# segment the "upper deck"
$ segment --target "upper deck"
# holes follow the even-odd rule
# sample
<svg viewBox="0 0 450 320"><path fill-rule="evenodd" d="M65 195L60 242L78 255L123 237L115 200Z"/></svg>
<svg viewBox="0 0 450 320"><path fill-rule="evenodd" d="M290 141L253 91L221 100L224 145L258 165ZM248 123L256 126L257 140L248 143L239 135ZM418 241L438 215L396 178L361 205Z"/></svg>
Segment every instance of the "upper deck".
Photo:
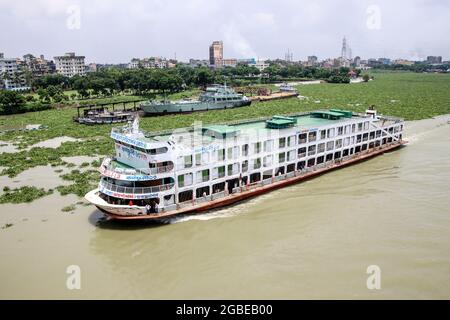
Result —
<svg viewBox="0 0 450 320"><path fill-rule="evenodd" d="M226 138L239 136L264 135L269 135L273 130L278 132L285 128L274 128L267 125L267 121L280 120L275 117L264 117L255 119L243 120L218 124L208 125L200 127L196 124L190 127L147 133L133 131L128 127L124 127L112 128L111 137L116 140L145 149L152 149L168 145L175 145L174 138L175 135L182 136L188 134L194 139L177 139L176 145L183 147L192 147L193 142L200 138L203 145L207 145L217 140L217 138ZM288 116L278 117L282 119L280 123L285 119L292 119L292 124L287 128L299 132L315 131L325 127L336 126L340 124L349 124L364 121L372 121L395 122L402 121L402 119L390 117L380 116L374 119L371 115L354 113L343 110L332 109L330 110L319 110L311 112L306 112L286 115Z"/></svg>

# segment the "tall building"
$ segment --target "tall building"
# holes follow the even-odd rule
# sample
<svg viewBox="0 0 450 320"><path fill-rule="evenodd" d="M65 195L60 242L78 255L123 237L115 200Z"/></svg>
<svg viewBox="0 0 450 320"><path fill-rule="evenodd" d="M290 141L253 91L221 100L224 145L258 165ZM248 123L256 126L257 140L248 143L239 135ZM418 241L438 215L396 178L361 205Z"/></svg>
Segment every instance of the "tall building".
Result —
<svg viewBox="0 0 450 320"><path fill-rule="evenodd" d="M427 56L427 58L426 62L429 64L441 64L442 62L442 56Z"/></svg>
<svg viewBox="0 0 450 320"><path fill-rule="evenodd" d="M86 58L83 56L76 56L74 52L70 52L62 56L58 56L54 57L57 74L58 73L68 77L71 77L75 75L86 75L86 68L84 60Z"/></svg>
<svg viewBox="0 0 450 320"><path fill-rule="evenodd" d="M211 66L217 67L221 67L223 64L223 42L221 41L214 41L210 47L209 48L209 61Z"/></svg>
<svg viewBox="0 0 450 320"><path fill-rule="evenodd" d="M288 49L286 54L285 55L285 61L288 62L293 62L293 53Z"/></svg>
<svg viewBox="0 0 450 320"><path fill-rule="evenodd" d="M5 58L3 53L0 53L0 87L1 87L7 90L26 90L31 89L26 86L26 82L23 76L22 71L19 64L20 60L16 58Z"/></svg>

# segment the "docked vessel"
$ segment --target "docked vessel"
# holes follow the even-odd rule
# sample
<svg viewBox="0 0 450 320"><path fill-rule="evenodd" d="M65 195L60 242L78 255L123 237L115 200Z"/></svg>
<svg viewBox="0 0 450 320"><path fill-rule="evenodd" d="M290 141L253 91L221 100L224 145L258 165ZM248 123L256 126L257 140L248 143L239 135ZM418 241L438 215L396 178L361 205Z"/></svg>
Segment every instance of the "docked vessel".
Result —
<svg viewBox="0 0 450 320"><path fill-rule="evenodd" d="M153 116L160 115L178 113L189 113L199 111L215 110L239 107L250 105L251 102L245 95L236 93L233 89L226 86L219 85L215 85L206 88L206 91L200 96L199 100L161 101L147 101L141 104L141 109L144 111L145 115Z"/></svg>
<svg viewBox="0 0 450 320"><path fill-rule="evenodd" d="M281 92L297 92L295 88L287 83L284 83L280 85L279 88Z"/></svg>
<svg viewBox="0 0 450 320"><path fill-rule="evenodd" d="M399 147L405 143L402 136L404 123L402 119L378 115L375 110L370 109L364 114L355 114L346 110L330 109L284 116L248 120L227 124L190 127L169 132L146 134L139 129L138 119L124 127L112 128L111 137L115 142L116 155L104 160L99 170L102 176L98 188L88 193L85 198L110 217L116 219L163 219L171 216L201 212L233 203L316 176L325 172L369 158Z"/></svg>

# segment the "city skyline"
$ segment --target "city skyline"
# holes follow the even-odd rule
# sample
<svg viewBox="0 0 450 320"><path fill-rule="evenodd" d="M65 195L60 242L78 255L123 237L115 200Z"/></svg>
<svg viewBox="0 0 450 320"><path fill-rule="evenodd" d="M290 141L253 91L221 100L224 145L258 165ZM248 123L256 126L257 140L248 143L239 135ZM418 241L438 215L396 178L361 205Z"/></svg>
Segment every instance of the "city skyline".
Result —
<svg viewBox="0 0 450 320"><path fill-rule="evenodd" d="M340 57L342 38L346 37L350 44L353 56L368 58L382 57L422 60L431 55L441 55L445 61L450 59L450 44L442 40L444 34L450 33L450 24L445 17L450 5L441 0L428 3L420 1L391 3L379 0L376 4L368 1L340 3L336 4L330 0L316 1L283 1L275 3L262 3L251 1L234 6L224 6L221 1L194 0L185 2L137 1L125 6L122 1L68 1L40 0L32 2L21 0L13 2L0 0L0 28L8 31L0 34L1 49L7 57L20 57L27 53L44 54L49 59L72 50L85 55L87 62L108 63L124 63L135 57L160 56L186 61L190 58L208 59L208 47L214 40L224 41L224 56L236 58L282 59L288 49L293 53L293 61L306 60L308 56L314 55L321 59Z"/></svg>

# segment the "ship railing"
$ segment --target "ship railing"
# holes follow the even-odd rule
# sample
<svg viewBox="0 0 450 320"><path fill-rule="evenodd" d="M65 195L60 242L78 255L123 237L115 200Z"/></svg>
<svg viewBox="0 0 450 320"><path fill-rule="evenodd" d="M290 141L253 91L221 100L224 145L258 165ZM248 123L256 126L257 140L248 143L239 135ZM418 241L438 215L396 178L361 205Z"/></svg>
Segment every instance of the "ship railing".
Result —
<svg viewBox="0 0 450 320"><path fill-rule="evenodd" d="M127 187L121 186L107 182L108 181L101 180L100 182L100 186L110 191L117 192L117 193L136 194L146 194L155 193L168 190L174 187L174 183L159 185L160 186L144 187Z"/></svg>
<svg viewBox="0 0 450 320"><path fill-rule="evenodd" d="M116 161L115 157L114 156L110 156L103 161L102 166L106 169L104 170L110 171L115 173L126 174L142 174L140 175L158 174L167 173L173 171L175 165L171 164L164 166L159 166L151 168L129 168L125 169L114 167L110 160L109 164L107 163L108 159L113 160L111 161Z"/></svg>

